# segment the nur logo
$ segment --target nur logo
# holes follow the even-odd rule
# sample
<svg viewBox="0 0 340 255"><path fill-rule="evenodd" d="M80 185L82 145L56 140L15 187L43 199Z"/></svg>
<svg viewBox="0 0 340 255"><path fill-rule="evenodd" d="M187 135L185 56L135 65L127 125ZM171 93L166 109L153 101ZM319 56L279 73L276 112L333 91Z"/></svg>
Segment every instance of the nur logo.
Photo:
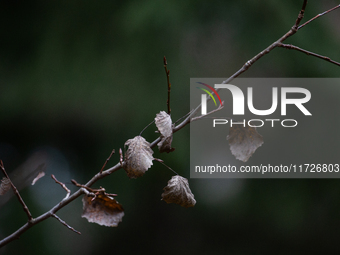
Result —
<svg viewBox="0 0 340 255"><path fill-rule="evenodd" d="M248 86L247 91L247 103L249 111L254 114L260 116L269 115L275 112L278 106L278 98L282 99L281 100L281 114L282 116L286 115L286 109L288 104L294 105L305 115L310 116L312 115L305 107L303 104L307 103L311 99L311 95L310 91L304 88L296 87L282 87L280 93L281 91L281 97L278 96L278 88L273 86L272 91L272 105L269 109L263 110L259 110L254 108L253 101L253 88ZM215 88L220 89L227 89L231 92L233 99L233 115L244 115L245 97L241 89L234 85L228 84L215 84ZM206 94L201 94L201 114L206 116L207 112L207 99ZM204 83L198 82L212 90L218 98L222 106L222 102L216 90L212 87ZM293 93L303 95L302 97L298 98L288 98L288 94L292 94ZM209 94L217 107L216 101L212 94L206 89L200 88L208 94Z"/></svg>

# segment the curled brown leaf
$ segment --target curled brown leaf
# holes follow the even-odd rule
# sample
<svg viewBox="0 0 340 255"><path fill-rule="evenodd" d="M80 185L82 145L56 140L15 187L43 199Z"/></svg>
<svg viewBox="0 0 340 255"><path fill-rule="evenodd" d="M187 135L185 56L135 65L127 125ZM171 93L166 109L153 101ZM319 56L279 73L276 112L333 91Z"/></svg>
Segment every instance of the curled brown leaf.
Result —
<svg viewBox="0 0 340 255"><path fill-rule="evenodd" d="M130 178L136 178L141 176L153 165L152 160L154 159L152 155L154 151L150 147L150 143L145 140L142 136L137 136L134 138L128 140L124 145L129 147L125 155L125 159L126 163L124 168Z"/></svg>
<svg viewBox="0 0 340 255"><path fill-rule="evenodd" d="M156 114L155 123L161 136L161 141L157 144L160 152L166 152L168 153L174 151L175 149L171 147L171 145L173 137L173 128L172 121L170 115L165 112L166 111L161 111L160 113Z"/></svg>
<svg viewBox="0 0 340 255"><path fill-rule="evenodd" d="M100 225L112 227L117 227L120 221L121 222L124 215L124 209L114 198L107 195L102 193L93 197L85 194L82 200L83 202L83 212L82 217L87 219L89 222L96 223Z"/></svg>
<svg viewBox="0 0 340 255"><path fill-rule="evenodd" d="M195 201L194 196L189 187L188 180L182 176L176 175L177 176L172 176L171 180L168 181L168 186L164 187L164 191L162 195L162 200L163 200L167 203L175 203L180 205L184 207L193 207L196 203L196 199Z"/></svg>

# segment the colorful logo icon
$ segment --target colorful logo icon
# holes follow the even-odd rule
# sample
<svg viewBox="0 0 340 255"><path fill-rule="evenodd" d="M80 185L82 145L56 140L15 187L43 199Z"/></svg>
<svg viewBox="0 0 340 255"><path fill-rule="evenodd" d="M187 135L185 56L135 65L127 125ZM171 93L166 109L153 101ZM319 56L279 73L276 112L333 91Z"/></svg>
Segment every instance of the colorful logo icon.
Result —
<svg viewBox="0 0 340 255"><path fill-rule="evenodd" d="M217 97L219 100L221 106L223 105L220 97L216 90L211 86L207 84L200 82L196 82L203 85L210 89ZM199 87L196 88L203 90L204 91L211 97L215 104L216 107L217 105L216 101L212 93L206 89Z"/></svg>

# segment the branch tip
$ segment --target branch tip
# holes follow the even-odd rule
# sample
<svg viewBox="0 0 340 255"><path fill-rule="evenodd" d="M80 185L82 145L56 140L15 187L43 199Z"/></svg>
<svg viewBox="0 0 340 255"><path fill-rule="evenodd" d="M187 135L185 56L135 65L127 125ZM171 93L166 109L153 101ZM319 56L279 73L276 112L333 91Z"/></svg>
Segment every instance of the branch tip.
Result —
<svg viewBox="0 0 340 255"><path fill-rule="evenodd" d="M55 176L52 174L51 177L54 181L60 185L67 193L64 199L63 200L67 199L69 196L71 192L66 186L65 184L57 180Z"/></svg>
<svg viewBox="0 0 340 255"><path fill-rule="evenodd" d="M50 215L58 220L58 221L69 229L76 233L80 235L82 233L76 230L72 227L69 225L55 214L53 213Z"/></svg>
<svg viewBox="0 0 340 255"><path fill-rule="evenodd" d="M115 152L115 149L113 149L111 153L107 159L106 160L100 171L100 173L101 175L107 163Z"/></svg>

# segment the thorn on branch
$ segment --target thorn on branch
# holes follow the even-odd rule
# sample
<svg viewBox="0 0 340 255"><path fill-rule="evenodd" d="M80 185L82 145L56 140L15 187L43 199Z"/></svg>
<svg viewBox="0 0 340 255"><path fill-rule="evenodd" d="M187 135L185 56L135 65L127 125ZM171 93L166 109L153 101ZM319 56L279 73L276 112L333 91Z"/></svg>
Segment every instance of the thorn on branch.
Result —
<svg viewBox="0 0 340 255"><path fill-rule="evenodd" d="M51 177L55 182L61 185L61 186L67 193L64 199L63 200L67 199L69 196L71 191L67 188L65 184L57 180L53 174L52 173Z"/></svg>
<svg viewBox="0 0 340 255"><path fill-rule="evenodd" d="M29 223L30 222L34 219L33 218L28 208L22 198L19 192L16 187L12 182L7 173L4 167L2 160L0 160L0 167L2 171L10 183L10 184L18 199L21 204L22 205L25 212L27 215Z"/></svg>
<svg viewBox="0 0 340 255"><path fill-rule="evenodd" d="M69 225L55 214L53 213L50 215L58 220L58 221L69 229L76 233L80 235L82 233L76 230L72 227Z"/></svg>

